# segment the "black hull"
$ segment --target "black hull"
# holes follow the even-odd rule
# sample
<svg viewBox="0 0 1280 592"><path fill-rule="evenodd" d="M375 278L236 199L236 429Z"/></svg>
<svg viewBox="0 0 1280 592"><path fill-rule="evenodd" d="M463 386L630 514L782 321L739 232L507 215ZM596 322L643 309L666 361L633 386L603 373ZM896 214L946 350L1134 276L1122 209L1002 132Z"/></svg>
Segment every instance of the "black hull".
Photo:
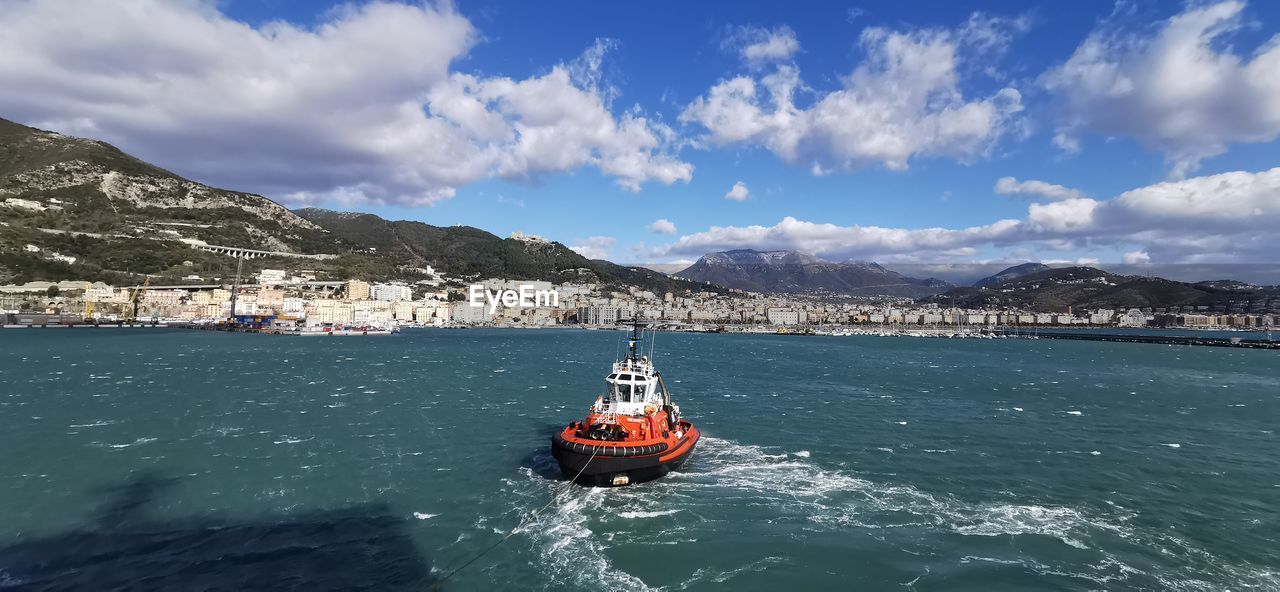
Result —
<svg viewBox="0 0 1280 592"><path fill-rule="evenodd" d="M596 455L593 459L591 454L576 451L557 445L553 437L552 453L559 465L564 478L571 479L577 476L576 483L588 486L608 486L639 483L659 478L678 468L689 458L697 444L697 436L692 436L694 441L677 446L678 453L665 461L659 460L663 457L669 456L667 452L642 456L610 456ZM625 483L620 483L615 480L620 476L626 476Z"/></svg>

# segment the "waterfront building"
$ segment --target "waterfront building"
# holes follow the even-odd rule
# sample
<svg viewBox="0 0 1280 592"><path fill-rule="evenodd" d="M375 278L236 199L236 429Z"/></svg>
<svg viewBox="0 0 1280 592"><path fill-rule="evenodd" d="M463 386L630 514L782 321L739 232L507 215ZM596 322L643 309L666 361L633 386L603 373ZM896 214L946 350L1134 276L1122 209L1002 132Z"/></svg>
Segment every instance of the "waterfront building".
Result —
<svg viewBox="0 0 1280 592"><path fill-rule="evenodd" d="M297 316L301 316L305 314L305 308L306 300L299 297L284 297L281 301L279 311L283 314Z"/></svg>
<svg viewBox="0 0 1280 592"><path fill-rule="evenodd" d="M353 308L351 303L338 300L319 299L309 301L304 310L306 317L311 324L324 324L347 325L352 323L353 317Z"/></svg>
<svg viewBox="0 0 1280 592"><path fill-rule="evenodd" d="M269 308L277 311L281 309L284 301L284 291L279 289L266 288L262 288L257 291L256 301L260 307Z"/></svg>
<svg viewBox="0 0 1280 592"><path fill-rule="evenodd" d="M86 289L83 296L86 301L95 302L109 302L113 300L115 290L109 286L100 284Z"/></svg>
<svg viewBox="0 0 1280 592"><path fill-rule="evenodd" d="M285 283L285 278L286 274L285 270L269 269L263 269L257 276L258 284L262 286L276 286Z"/></svg>
<svg viewBox="0 0 1280 592"><path fill-rule="evenodd" d="M370 285L366 282L354 279L347 281L345 288L345 295L347 299L354 300L364 300L370 298Z"/></svg>
<svg viewBox="0 0 1280 592"><path fill-rule="evenodd" d="M369 297L375 300L384 301L405 301L412 300L412 288L402 284L397 284L390 283L386 284L375 284L370 287L369 292Z"/></svg>
<svg viewBox="0 0 1280 592"><path fill-rule="evenodd" d="M488 323L492 321L492 316L488 311L488 306L472 306L467 302L455 302L449 308L451 320L459 323L472 324Z"/></svg>
<svg viewBox="0 0 1280 592"><path fill-rule="evenodd" d="M147 305L152 307L169 306L177 306L180 302L183 296L187 294L185 290L147 290L144 295L143 302Z"/></svg>
<svg viewBox="0 0 1280 592"><path fill-rule="evenodd" d="M579 324L596 325L613 325L620 321L629 320L633 318L633 312L630 308L617 306L588 306L584 307L579 307L577 312Z"/></svg>
<svg viewBox="0 0 1280 592"><path fill-rule="evenodd" d="M792 308L771 307L766 310L766 318L769 323L775 325L795 325L801 323L801 312ZM883 322L883 315L873 315L880 317Z"/></svg>
<svg viewBox="0 0 1280 592"><path fill-rule="evenodd" d="M403 322L411 322L415 320L414 310L415 306L413 302L407 301L396 301L392 306L393 317L397 320Z"/></svg>
<svg viewBox="0 0 1280 592"><path fill-rule="evenodd" d="M1089 318L1089 324L1100 325L1111 324L1115 315L1115 311L1110 309L1099 309L1090 313Z"/></svg>
<svg viewBox="0 0 1280 592"><path fill-rule="evenodd" d="M249 316L258 314L258 306L256 301L253 296L242 296L236 299L234 316Z"/></svg>
<svg viewBox="0 0 1280 592"><path fill-rule="evenodd" d="M1118 318L1118 323L1120 327L1144 327L1147 323L1147 316L1138 309L1130 309Z"/></svg>

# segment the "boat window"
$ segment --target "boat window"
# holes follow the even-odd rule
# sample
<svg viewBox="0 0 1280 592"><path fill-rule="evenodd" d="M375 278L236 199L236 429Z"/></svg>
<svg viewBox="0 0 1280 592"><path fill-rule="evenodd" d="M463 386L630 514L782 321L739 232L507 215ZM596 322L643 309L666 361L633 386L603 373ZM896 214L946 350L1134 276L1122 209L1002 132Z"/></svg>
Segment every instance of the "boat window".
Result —
<svg viewBox="0 0 1280 592"><path fill-rule="evenodd" d="M617 384L615 386L616 400L620 402L631 402L631 387L627 384Z"/></svg>
<svg viewBox="0 0 1280 592"><path fill-rule="evenodd" d="M634 398L635 402L643 402L645 399L646 385L642 384L637 384L635 387L635 391Z"/></svg>

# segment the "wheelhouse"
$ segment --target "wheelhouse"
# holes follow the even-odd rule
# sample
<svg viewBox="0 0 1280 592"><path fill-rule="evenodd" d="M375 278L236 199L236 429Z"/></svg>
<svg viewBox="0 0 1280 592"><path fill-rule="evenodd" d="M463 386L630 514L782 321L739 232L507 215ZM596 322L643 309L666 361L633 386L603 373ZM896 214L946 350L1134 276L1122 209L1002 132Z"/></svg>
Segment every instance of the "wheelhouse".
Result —
<svg viewBox="0 0 1280 592"><path fill-rule="evenodd" d="M612 372L605 378L605 391L600 399L598 412L611 413L619 415L643 415L650 413L666 404L666 394L654 368L647 357L636 359L630 359L615 363Z"/></svg>

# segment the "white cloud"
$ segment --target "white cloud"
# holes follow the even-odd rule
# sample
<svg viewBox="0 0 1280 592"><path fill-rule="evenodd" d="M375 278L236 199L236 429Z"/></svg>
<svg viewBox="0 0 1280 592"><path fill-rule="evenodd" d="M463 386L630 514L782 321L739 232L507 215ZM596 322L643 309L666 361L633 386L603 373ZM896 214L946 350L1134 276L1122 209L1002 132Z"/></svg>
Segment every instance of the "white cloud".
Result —
<svg viewBox="0 0 1280 592"><path fill-rule="evenodd" d="M843 88L819 96L807 109L795 104L795 92L805 88L794 64L780 64L761 77L742 75L722 81L684 108L679 120L706 128L706 141L719 146L741 144L764 146L785 161L810 168L815 174L880 165L893 170L906 169L911 158L919 156L944 156L966 161L982 157L1010 127L1021 108L1021 95L1015 88L1005 88L986 98L966 99L960 89L961 72L967 58L1001 52L1014 22L977 16L955 31L933 29L894 31L882 28L866 28L859 39L868 58L843 79Z"/></svg>
<svg viewBox="0 0 1280 592"><path fill-rule="evenodd" d="M1151 259L1148 253L1144 251L1130 251L1123 254L1123 263L1133 265L1142 264L1146 264L1150 263Z"/></svg>
<svg viewBox="0 0 1280 592"><path fill-rule="evenodd" d="M742 202L746 200L750 197L750 192L746 184L741 181L737 181L733 186L725 195L725 199Z"/></svg>
<svg viewBox="0 0 1280 592"><path fill-rule="evenodd" d="M790 27L780 26L771 30L753 26L732 28L725 40L724 46L736 48L743 61L754 66L760 66L768 63L790 60L800 47L794 32Z"/></svg>
<svg viewBox="0 0 1280 592"><path fill-rule="evenodd" d="M1199 226L1223 221L1233 227L1271 225L1280 222L1280 167L1257 173L1233 172L1156 184L1125 192L1115 200L1115 205L1147 220L1182 220Z"/></svg>
<svg viewBox="0 0 1280 592"><path fill-rule="evenodd" d="M994 190L998 194L1057 200L1073 199L1086 197L1081 191L1063 186L1036 180L1019 181L1013 177L1004 177L997 180Z"/></svg>
<svg viewBox="0 0 1280 592"><path fill-rule="evenodd" d="M1066 232L1074 230L1085 230L1091 228L1094 223L1094 213L1100 202L1086 198L1074 198L1045 204L1033 203L1029 205L1026 223L1032 228L1044 232Z"/></svg>
<svg viewBox="0 0 1280 592"><path fill-rule="evenodd" d="M790 249L831 256L837 259L860 258L873 258L884 255L910 253L924 251L937 252L966 247L994 240L1018 226L1018 221L1002 220L990 225L957 230L930 228L912 230L871 226L841 226L803 221L790 217L786 217L774 226L713 227L706 231L681 237L658 254L700 255L707 252L740 248L755 248L765 250Z"/></svg>
<svg viewBox="0 0 1280 592"><path fill-rule="evenodd" d="M676 225L667 219L659 219L646 227L653 233L665 235L674 235L677 231Z"/></svg>
<svg viewBox="0 0 1280 592"><path fill-rule="evenodd" d="M1067 153L1072 154L1077 153L1081 150L1079 140L1080 139L1062 132L1058 132L1053 136L1052 143L1057 147Z"/></svg>
<svg viewBox="0 0 1280 592"><path fill-rule="evenodd" d="M610 248L616 243L616 239L612 237L602 236L592 236L569 246L570 249L589 259L608 259Z"/></svg>
<svg viewBox="0 0 1280 592"><path fill-rule="evenodd" d="M599 68L611 42L600 40L577 59L523 81L453 72L453 62L466 55L479 37L470 22L447 6L377 2L335 9L313 28L275 21L255 28L225 17L212 2L133 1L125 8L113 3L4 0L0 34L0 113L20 121L61 131L103 138L142 158L203 181L295 200L424 204L451 197L459 186L493 177L519 179L594 166L630 191L648 182L670 183L690 180L693 167L675 157L675 132L633 108L616 114L609 109L617 90L603 83Z"/></svg>
<svg viewBox="0 0 1280 592"><path fill-rule="evenodd" d="M1246 3L1233 0L1211 4L1192 3L1190 8L1168 20L1156 34L1149 38L1104 28L1091 34L1066 62L1042 75L1041 83L1061 100L1062 116L1055 144L1073 151L1078 148L1078 135L1087 132L1128 135L1163 152L1172 166L1171 175L1177 179L1196 169L1202 159L1223 153L1231 143L1269 142L1280 136L1280 37L1274 37L1247 59L1236 54L1223 38L1245 25L1242 15Z"/></svg>
<svg viewBox="0 0 1280 592"><path fill-rule="evenodd" d="M1280 167L1258 173L1234 172L1157 184L1128 191L1108 201L1079 197L1029 204L1026 217L1020 220L1006 219L963 229L933 228L912 229L857 225L843 226L803 221L789 216L772 226L714 226L705 231L687 235L653 251L656 256L699 256L707 252L738 248L795 249L837 260L853 258L889 261L941 262L972 259L980 248L1005 249L1029 253L1058 252L1085 249L1141 248L1123 255L1125 262L1198 263L1274 262L1280 238Z"/></svg>

